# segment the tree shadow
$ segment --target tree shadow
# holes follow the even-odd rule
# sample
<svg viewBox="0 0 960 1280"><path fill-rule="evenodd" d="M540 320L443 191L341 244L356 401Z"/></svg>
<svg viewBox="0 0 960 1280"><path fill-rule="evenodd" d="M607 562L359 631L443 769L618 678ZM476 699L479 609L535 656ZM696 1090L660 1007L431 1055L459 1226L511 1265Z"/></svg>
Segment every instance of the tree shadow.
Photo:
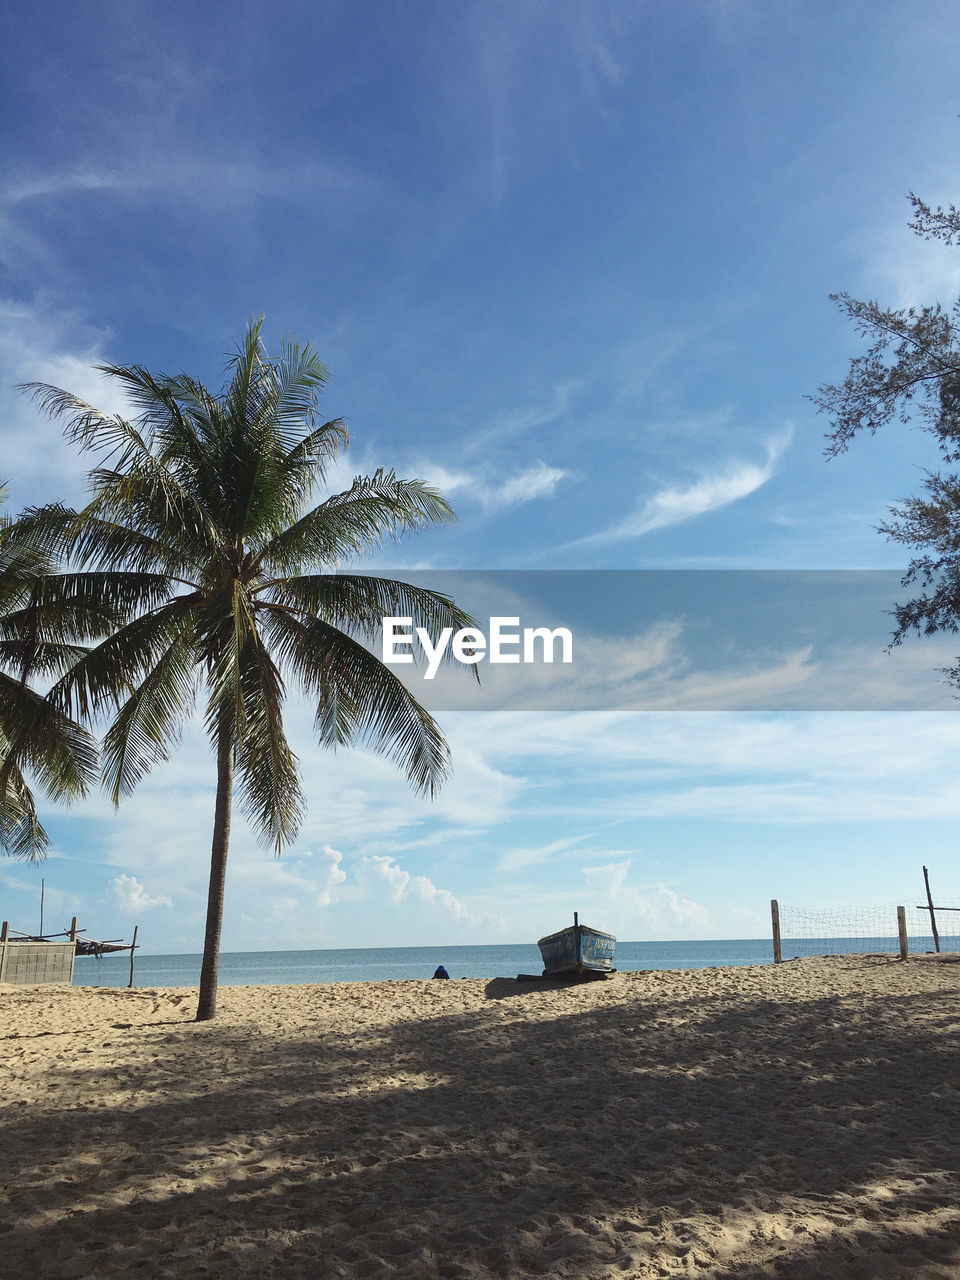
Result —
<svg viewBox="0 0 960 1280"><path fill-rule="evenodd" d="M841 996L729 1002L719 995L563 1006L558 996L532 1020L524 1003L488 996L479 1007L453 1011L436 995L433 1013L359 1027L348 1039L325 1027L321 1010L278 1036L223 1024L157 1025L125 1043L113 1072L85 1070L76 1060L50 1066L50 1107L11 1109L0 1143L8 1203L0 1208L3 1252L35 1277L138 1276L437 1277L708 1275L726 1277L957 1276L959 1259L957 1181L956 992L927 992L866 1001Z"/></svg>

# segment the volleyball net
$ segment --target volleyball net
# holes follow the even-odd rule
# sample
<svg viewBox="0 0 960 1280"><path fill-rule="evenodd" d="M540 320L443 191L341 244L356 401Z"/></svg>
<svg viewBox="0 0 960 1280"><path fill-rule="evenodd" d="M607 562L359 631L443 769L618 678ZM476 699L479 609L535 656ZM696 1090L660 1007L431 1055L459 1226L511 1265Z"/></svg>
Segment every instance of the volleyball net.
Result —
<svg viewBox="0 0 960 1280"><path fill-rule="evenodd" d="M775 959L778 948L782 960L834 954L902 954L904 941L908 955L936 951L929 908L910 905L902 908L904 937L898 920L899 904L886 904L873 907L854 906L823 910L800 909L773 901L772 906ZM959 951L960 945L960 902L943 900L935 905L935 921L940 951Z"/></svg>

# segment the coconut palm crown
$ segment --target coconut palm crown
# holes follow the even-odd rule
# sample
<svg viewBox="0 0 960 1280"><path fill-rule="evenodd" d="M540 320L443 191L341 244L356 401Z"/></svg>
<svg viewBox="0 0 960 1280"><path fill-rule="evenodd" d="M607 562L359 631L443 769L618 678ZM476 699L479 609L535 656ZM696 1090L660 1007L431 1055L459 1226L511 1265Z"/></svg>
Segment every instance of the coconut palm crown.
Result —
<svg viewBox="0 0 960 1280"><path fill-rule="evenodd" d="M217 967L233 789L260 837L278 853L298 832L305 807L297 760L285 736L282 715L287 680L294 679L316 706L315 727L320 744L335 747L361 740L398 762L416 791L432 795L449 770L449 751L438 725L399 680L362 642L377 642L385 615L413 616L428 629L471 623L448 596L398 581L337 570L345 562L411 530L454 520L450 505L429 485L381 470L314 505L316 490L348 436L343 420L319 422L318 401L329 375L313 349L290 340L275 359L265 354L259 320L249 327L217 395L187 375L158 376L139 366L100 365L101 372L119 383L136 417L108 416L64 390L42 384L28 385L41 408L64 422L67 437L101 456L90 476L92 498L80 512L50 506L24 513L19 536L49 554L69 557L79 570L126 577L125 622L75 662L52 690L60 708L79 717L111 715L102 748L104 781L116 804L171 749L200 697L205 727L217 760L217 793L198 1021L215 1016Z"/></svg>

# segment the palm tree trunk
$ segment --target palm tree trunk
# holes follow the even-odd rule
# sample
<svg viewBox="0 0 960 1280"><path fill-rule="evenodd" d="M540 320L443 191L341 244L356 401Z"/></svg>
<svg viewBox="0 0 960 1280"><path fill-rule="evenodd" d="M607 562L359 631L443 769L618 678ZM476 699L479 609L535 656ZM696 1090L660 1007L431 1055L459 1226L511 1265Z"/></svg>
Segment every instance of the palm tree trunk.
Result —
<svg viewBox="0 0 960 1280"><path fill-rule="evenodd" d="M201 971L197 1022L215 1018L217 999L218 963L231 818L233 774L233 747L230 733L221 726L218 745L218 777L203 959Z"/></svg>

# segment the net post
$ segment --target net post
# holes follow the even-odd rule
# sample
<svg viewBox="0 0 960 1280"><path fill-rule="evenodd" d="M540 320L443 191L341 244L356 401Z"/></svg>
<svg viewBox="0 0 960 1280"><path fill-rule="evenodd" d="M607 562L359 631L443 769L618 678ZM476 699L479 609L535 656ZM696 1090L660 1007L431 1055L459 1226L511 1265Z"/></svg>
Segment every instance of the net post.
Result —
<svg viewBox="0 0 960 1280"><path fill-rule="evenodd" d="M771 899L771 913L773 944L774 963L780 964L782 961L779 910L778 901L775 899Z"/></svg>
<svg viewBox="0 0 960 1280"><path fill-rule="evenodd" d="M134 983L134 974L135 952L137 944L138 925L134 928L131 948L130 965L130 972L128 988L132 988Z"/></svg>
<svg viewBox="0 0 960 1280"><path fill-rule="evenodd" d="M905 961L908 957L908 945L905 906L897 905L897 920L900 952L899 957L901 961Z"/></svg>
<svg viewBox="0 0 960 1280"><path fill-rule="evenodd" d="M940 953L940 944L935 915L935 910L933 902L929 883L928 870L924 865L923 870L929 912L931 924L931 930L933 938L935 951Z"/></svg>

